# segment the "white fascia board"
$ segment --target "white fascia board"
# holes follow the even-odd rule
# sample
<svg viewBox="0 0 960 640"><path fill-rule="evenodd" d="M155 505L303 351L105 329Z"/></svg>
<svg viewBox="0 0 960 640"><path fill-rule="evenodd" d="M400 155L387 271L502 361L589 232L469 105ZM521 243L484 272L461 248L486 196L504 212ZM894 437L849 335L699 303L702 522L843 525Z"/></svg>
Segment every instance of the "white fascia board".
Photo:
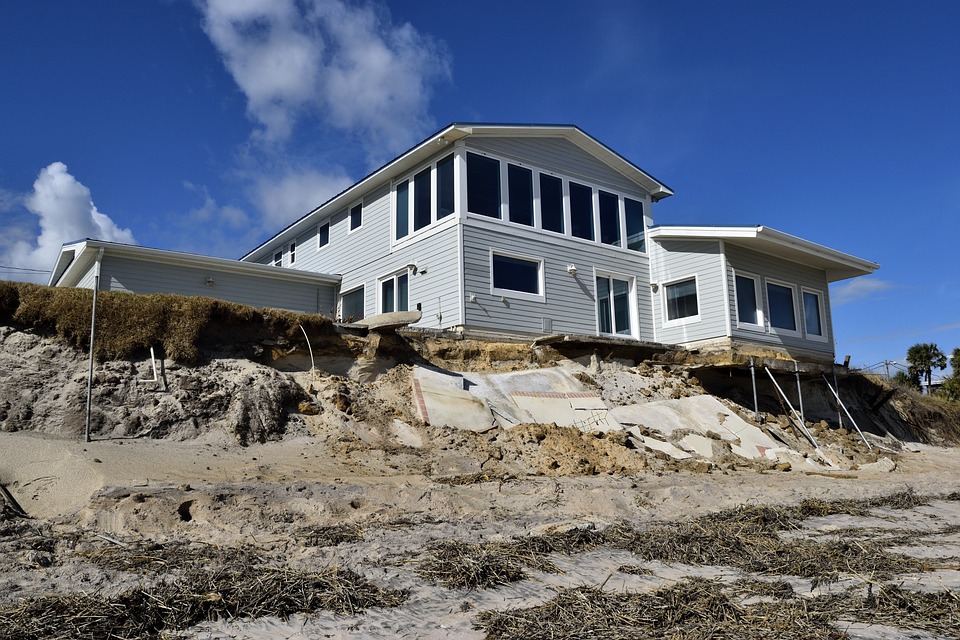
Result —
<svg viewBox="0 0 960 640"><path fill-rule="evenodd" d="M724 240L802 264L814 265L824 270L828 281L832 282L858 276L871 274L879 268L879 264L764 226L735 226L723 227L701 226L658 226L647 231L650 238L657 239L689 239Z"/></svg>
<svg viewBox="0 0 960 640"><path fill-rule="evenodd" d="M655 201L675 194L671 189L574 125L495 124L453 123L399 156L308 213L240 258L244 262L255 261L266 255L276 247L292 240L325 218L357 201L375 187L407 173L437 153L441 146L447 146L465 137L473 135L490 136L563 137L644 187Z"/></svg>
<svg viewBox="0 0 960 640"><path fill-rule="evenodd" d="M211 257L195 254L94 240L87 240L82 243L64 246L61 250L61 254L67 251L75 250L75 257L59 280L60 286L73 286L79 281L86 265L90 262L87 258L94 255L103 247L105 256L127 257L162 264L173 264L260 277L320 284L336 285L340 283L341 277L335 274L325 274L221 258Z"/></svg>
<svg viewBox="0 0 960 640"><path fill-rule="evenodd" d="M255 261L273 250L273 247L286 243L308 230L323 219L359 200L367 193L377 186L405 174L438 152L441 147L445 147L470 134L469 130L454 125L450 125L357 182L308 213L240 258L244 262Z"/></svg>

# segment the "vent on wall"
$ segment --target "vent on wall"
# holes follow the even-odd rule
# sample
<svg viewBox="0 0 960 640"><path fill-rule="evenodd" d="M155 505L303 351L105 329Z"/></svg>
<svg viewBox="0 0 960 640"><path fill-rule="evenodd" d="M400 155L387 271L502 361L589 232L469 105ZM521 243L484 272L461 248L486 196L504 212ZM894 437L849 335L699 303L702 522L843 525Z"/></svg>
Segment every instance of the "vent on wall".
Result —
<svg viewBox="0 0 960 640"><path fill-rule="evenodd" d="M545 333L553 333L552 318L544 317L542 319L542 331Z"/></svg>

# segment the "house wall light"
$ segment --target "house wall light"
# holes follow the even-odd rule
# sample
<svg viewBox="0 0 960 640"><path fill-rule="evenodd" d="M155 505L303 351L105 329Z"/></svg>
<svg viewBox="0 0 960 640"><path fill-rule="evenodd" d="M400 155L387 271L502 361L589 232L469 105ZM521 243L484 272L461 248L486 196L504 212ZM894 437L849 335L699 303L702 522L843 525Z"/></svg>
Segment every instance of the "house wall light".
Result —
<svg viewBox="0 0 960 640"><path fill-rule="evenodd" d="M659 288L659 284L655 282L651 283L650 284L650 288L653 293L657 292Z"/></svg>
<svg viewBox="0 0 960 640"><path fill-rule="evenodd" d="M567 273L571 275L572 276L576 276L578 270L575 264L569 264L566 269Z"/></svg>
<svg viewBox="0 0 960 640"><path fill-rule="evenodd" d="M211 277L208 277L205 282L206 286L211 287L215 284L215 280Z"/></svg>

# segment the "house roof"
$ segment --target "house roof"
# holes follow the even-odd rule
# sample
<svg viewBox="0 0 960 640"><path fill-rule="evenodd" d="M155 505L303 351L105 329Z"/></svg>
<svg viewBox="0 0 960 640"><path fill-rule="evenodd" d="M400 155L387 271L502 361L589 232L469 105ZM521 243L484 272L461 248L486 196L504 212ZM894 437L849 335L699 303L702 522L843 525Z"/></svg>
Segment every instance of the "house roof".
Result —
<svg viewBox="0 0 960 640"><path fill-rule="evenodd" d="M722 240L726 243L744 247L794 262L825 270L828 283L864 275L869 275L879 268L879 264L764 226L682 226L660 225L649 228L648 235L651 239L689 239Z"/></svg>
<svg viewBox="0 0 960 640"><path fill-rule="evenodd" d="M415 146L373 172L308 213L242 257L244 261L260 259L270 247L278 241L286 242L309 229L318 217L341 210L355 202L371 189L377 186L407 173L434 155L439 147L449 145L468 136L511 137L560 137L569 141L643 187L655 201L671 196L674 192L667 186L625 158L574 125L564 124L502 124L480 123L451 123Z"/></svg>
<svg viewBox="0 0 960 640"><path fill-rule="evenodd" d="M108 255L133 258L143 261L155 262L159 265L176 265L207 269L220 272L228 272L258 277L272 278L320 284L339 284L340 276L272 266L182 252L158 249L92 239L85 239L63 245L48 284L52 286L76 286L95 260L101 249Z"/></svg>

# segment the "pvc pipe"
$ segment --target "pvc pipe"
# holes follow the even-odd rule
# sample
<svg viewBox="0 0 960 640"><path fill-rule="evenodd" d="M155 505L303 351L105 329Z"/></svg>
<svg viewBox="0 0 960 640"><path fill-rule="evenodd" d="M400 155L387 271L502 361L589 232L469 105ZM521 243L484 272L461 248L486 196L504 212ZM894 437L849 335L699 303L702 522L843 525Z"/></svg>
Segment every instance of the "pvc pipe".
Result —
<svg viewBox="0 0 960 640"><path fill-rule="evenodd" d="M95 267L91 321L89 352L88 382L86 402L85 421L85 442L91 442L90 432L92 401L92 383L94 364L94 345L95 335L97 302L99 286L101 262L105 250L101 247L96 258Z"/></svg>

